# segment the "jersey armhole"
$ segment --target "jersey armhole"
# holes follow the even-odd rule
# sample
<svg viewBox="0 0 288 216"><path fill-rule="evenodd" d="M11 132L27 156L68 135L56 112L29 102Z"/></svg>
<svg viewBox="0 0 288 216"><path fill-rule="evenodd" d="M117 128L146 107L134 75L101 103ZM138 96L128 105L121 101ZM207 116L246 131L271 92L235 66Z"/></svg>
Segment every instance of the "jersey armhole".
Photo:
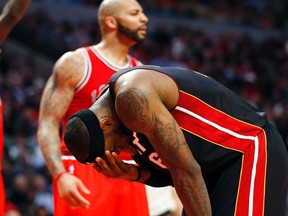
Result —
<svg viewBox="0 0 288 216"><path fill-rule="evenodd" d="M89 55L86 49L89 49L87 48L81 48L82 54L83 54L84 62L85 66L84 64L84 69L83 74L81 79L76 86L75 91L75 93L81 90L89 80L89 79L91 75L91 62L89 56Z"/></svg>

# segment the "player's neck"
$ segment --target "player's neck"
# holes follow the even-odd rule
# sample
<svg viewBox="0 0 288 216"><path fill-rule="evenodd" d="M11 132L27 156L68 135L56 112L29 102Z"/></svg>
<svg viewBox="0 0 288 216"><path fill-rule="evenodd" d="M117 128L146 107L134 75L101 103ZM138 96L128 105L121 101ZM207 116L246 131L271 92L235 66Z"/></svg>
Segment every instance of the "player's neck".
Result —
<svg viewBox="0 0 288 216"><path fill-rule="evenodd" d="M109 43L106 41L101 41L99 44L95 45L96 49L110 61L117 65L122 66L126 65L127 63L127 55L130 49L130 46L125 45L125 44L109 42Z"/></svg>

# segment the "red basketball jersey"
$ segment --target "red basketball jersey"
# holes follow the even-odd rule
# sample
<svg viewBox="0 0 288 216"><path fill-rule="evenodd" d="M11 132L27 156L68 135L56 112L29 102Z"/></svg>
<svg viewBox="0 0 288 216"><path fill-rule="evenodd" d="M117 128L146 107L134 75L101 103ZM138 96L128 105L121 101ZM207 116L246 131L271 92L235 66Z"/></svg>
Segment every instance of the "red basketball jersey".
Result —
<svg viewBox="0 0 288 216"><path fill-rule="evenodd" d="M90 47L79 48L82 50L85 60L86 64L86 68L83 74L82 78L76 87L74 96L72 101L63 119L62 125L64 128L71 115L80 110L89 108L95 101L102 89L108 82L111 76L116 72L122 68L119 67L113 64L94 47L96 46L88 46ZM129 55L127 55L127 65L123 67L123 68L141 65L141 62L137 60ZM63 139L62 140L61 149L66 151L67 151Z"/></svg>

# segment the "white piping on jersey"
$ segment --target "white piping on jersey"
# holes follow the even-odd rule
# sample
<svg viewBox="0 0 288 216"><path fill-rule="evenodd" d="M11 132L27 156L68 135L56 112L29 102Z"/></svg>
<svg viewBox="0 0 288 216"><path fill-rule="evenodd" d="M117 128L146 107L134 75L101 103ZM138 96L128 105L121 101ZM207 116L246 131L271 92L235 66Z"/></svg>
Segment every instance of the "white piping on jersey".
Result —
<svg viewBox="0 0 288 216"><path fill-rule="evenodd" d="M256 171L256 167L258 159L259 149L259 143L258 136L256 136L254 142L255 147L254 154L253 166L251 176L251 180L250 187L251 187L249 195L249 216L252 216L253 214L253 208L254 192L255 181ZM253 185L252 183L253 181Z"/></svg>
<svg viewBox="0 0 288 216"><path fill-rule="evenodd" d="M76 158L72 155L62 155L61 158L63 160L76 160ZM125 163L131 164L135 164L137 163L133 160L121 160Z"/></svg>
<svg viewBox="0 0 288 216"><path fill-rule="evenodd" d="M121 69L126 68L130 66L131 66L131 59L129 55L127 55L127 64L125 66L121 67L117 66L119 65L114 64L97 49L97 47L93 46L91 49L96 56L102 61L110 68L113 70L117 71Z"/></svg>
<svg viewBox="0 0 288 216"><path fill-rule="evenodd" d="M82 51L83 55L85 64L85 68L83 72L83 75L81 79L77 85L75 91L76 94L79 91L86 85L90 78L92 73L92 69L91 62L89 56L87 52L84 48L82 48L83 52Z"/></svg>
<svg viewBox="0 0 288 216"><path fill-rule="evenodd" d="M253 209L254 191L255 181L256 171L256 167L258 159L259 149L259 143L258 136L254 137L255 136L250 136L242 135L221 126L207 119L206 119L199 115L193 112L182 107L177 106L175 109L179 111L194 117L195 118L201 121L206 123L215 128L228 134L237 138L242 139L250 140L254 141L255 148L254 151L254 156L252 170L252 175L250 184L249 199L249 205L248 209L249 213L248 212L249 216L252 216L253 214Z"/></svg>
<svg viewBox="0 0 288 216"><path fill-rule="evenodd" d="M135 164L137 163L133 160L121 160L124 162L130 164Z"/></svg>
<svg viewBox="0 0 288 216"><path fill-rule="evenodd" d="M76 86L75 93L76 93L79 91L86 85L90 78L92 73L92 65L91 60L88 53L86 49L82 48L84 58L85 62L85 67L82 78ZM121 67L118 66L114 64L107 58L99 52L95 46L91 47L91 49L96 56L106 65L111 69L115 71L132 66L131 56L127 55L127 63L125 66ZM141 62L137 60L137 65L142 65L142 63Z"/></svg>
<svg viewBox="0 0 288 216"><path fill-rule="evenodd" d="M74 156L70 155L62 155L61 158L63 160L76 160L76 158Z"/></svg>
<svg viewBox="0 0 288 216"><path fill-rule="evenodd" d="M136 65L139 66L143 66L143 64L140 60L136 60Z"/></svg>

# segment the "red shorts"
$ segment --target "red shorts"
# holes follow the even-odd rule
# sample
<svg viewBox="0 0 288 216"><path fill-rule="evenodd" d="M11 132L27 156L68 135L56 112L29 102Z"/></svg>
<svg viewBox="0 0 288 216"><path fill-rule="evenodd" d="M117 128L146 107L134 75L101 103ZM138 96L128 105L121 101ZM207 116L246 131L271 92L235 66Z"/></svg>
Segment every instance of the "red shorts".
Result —
<svg viewBox="0 0 288 216"><path fill-rule="evenodd" d="M0 173L0 216L4 216L5 206L5 189L3 179L1 172Z"/></svg>
<svg viewBox="0 0 288 216"><path fill-rule="evenodd" d="M62 158L66 170L70 173L78 177L91 192L91 194L83 196L90 201L91 205L89 209L70 209L61 199L58 192L56 184L53 181L54 209L54 216L97 216L101 215L110 216L148 216L149 214L146 192L144 184L122 180L107 178L89 166L82 164L75 160L75 158L71 156L63 156Z"/></svg>

